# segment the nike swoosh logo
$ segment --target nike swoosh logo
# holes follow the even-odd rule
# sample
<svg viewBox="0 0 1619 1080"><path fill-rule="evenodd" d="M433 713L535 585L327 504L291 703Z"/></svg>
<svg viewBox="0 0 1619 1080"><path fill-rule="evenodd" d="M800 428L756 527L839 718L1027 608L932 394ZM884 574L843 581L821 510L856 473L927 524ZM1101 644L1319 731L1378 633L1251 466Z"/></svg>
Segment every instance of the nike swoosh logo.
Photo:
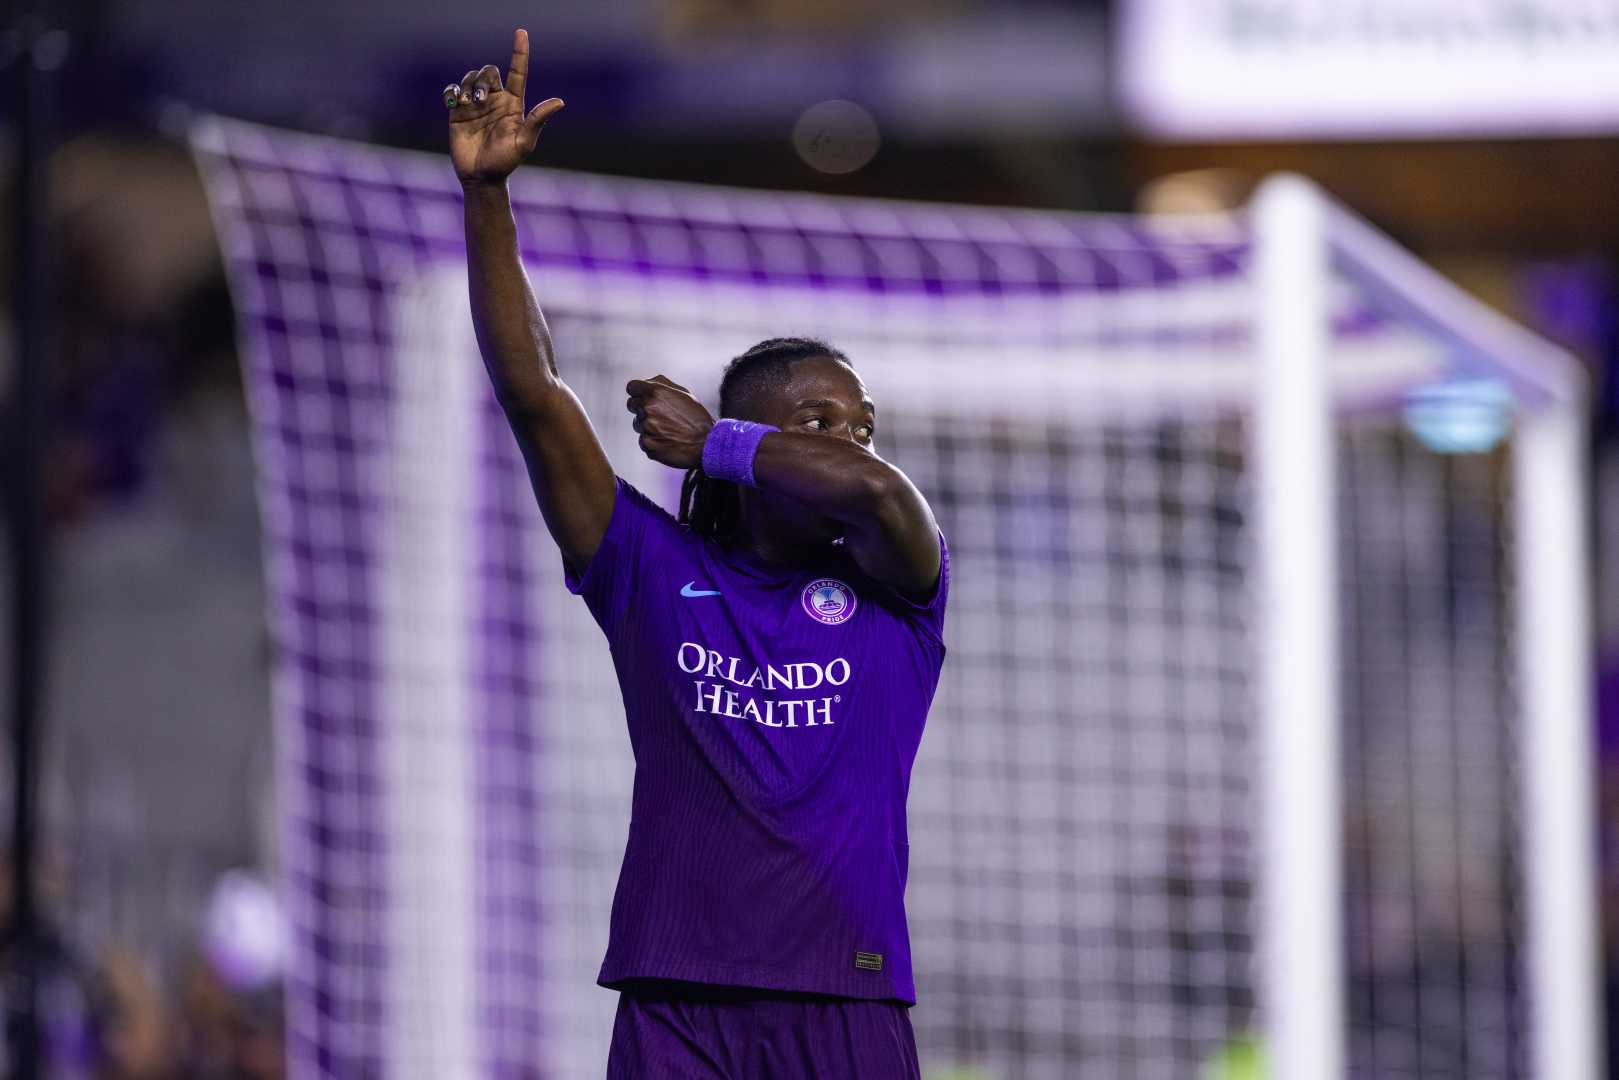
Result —
<svg viewBox="0 0 1619 1080"><path fill-rule="evenodd" d="M694 588L695 581L690 581L680 589L680 595L688 598L692 598L721 595L718 590L700 590Z"/></svg>

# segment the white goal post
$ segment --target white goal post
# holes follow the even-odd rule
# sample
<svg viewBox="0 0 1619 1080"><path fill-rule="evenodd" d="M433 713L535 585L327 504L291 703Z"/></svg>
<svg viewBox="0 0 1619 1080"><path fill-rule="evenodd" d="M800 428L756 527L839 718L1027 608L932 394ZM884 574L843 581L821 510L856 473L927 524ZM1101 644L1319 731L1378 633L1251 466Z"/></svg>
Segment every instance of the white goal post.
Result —
<svg viewBox="0 0 1619 1080"><path fill-rule="evenodd" d="M1513 505L1524 801L1522 850L1529 866L1526 927L1533 1077L1596 1080L1601 1074L1600 980L1601 948L1596 911L1594 757L1592 725L1584 374L1574 359L1508 322L1343 210L1302 177L1282 175L1265 181L1252 205L1256 250L1258 354L1254 433L1260 584L1262 694L1266 851L1261 881L1263 941L1262 1009L1273 1076L1343 1076L1340 875L1337 569L1334 562L1332 431L1334 407L1327 372L1332 345L1330 283L1335 262L1397 304L1401 315L1454 346L1472 372L1508 380L1517 392Z"/></svg>

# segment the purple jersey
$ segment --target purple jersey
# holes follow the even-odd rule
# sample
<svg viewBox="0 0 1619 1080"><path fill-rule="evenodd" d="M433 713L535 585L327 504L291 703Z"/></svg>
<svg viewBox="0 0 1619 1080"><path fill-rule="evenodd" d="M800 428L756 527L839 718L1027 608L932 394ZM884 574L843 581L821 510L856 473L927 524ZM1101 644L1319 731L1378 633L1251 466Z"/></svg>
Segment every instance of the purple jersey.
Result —
<svg viewBox="0 0 1619 1080"><path fill-rule="evenodd" d="M915 1002L903 898L908 859L905 805L910 773L945 654L941 633L949 579L947 552L932 600L919 605L863 574L839 544L829 545L813 564L787 569L695 535L627 482L619 480L612 518L599 550L581 575L568 574L568 588L582 595L608 639L622 693L636 768L628 843L612 908L610 941L598 982L616 988L636 979L661 979Z"/></svg>

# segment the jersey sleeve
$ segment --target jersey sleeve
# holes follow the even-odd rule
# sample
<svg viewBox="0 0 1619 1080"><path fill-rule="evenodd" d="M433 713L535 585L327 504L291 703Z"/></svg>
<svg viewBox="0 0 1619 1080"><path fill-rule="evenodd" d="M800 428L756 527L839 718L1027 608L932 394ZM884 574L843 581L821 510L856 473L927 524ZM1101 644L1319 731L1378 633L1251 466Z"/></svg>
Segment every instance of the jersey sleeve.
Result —
<svg viewBox="0 0 1619 1080"><path fill-rule="evenodd" d="M939 535L940 561L939 578L930 594L925 597L912 597L890 587L884 587L896 606L919 632L942 647L943 643L943 627L950 584L950 556L948 546L941 531Z"/></svg>
<svg viewBox="0 0 1619 1080"><path fill-rule="evenodd" d="M584 599L596 620L610 636L634 612L637 597L643 593L647 571L682 542L684 531L669 513L621 477L615 480L617 486L611 520L598 548L585 567L577 572L564 561L564 579L568 590Z"/></svg>

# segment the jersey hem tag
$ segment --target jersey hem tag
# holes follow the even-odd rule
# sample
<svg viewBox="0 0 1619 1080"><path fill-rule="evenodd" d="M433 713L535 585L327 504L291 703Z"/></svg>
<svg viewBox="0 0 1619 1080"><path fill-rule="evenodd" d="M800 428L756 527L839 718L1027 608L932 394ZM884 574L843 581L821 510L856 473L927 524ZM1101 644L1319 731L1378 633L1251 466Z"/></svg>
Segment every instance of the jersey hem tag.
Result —
<svg viewBox="0 0 1619 1080"><path fill-rule="evenodd" d="M879 953L860 951L854 952L854 965L857 969L879 972L883 970L883 954Z"/></svg>

